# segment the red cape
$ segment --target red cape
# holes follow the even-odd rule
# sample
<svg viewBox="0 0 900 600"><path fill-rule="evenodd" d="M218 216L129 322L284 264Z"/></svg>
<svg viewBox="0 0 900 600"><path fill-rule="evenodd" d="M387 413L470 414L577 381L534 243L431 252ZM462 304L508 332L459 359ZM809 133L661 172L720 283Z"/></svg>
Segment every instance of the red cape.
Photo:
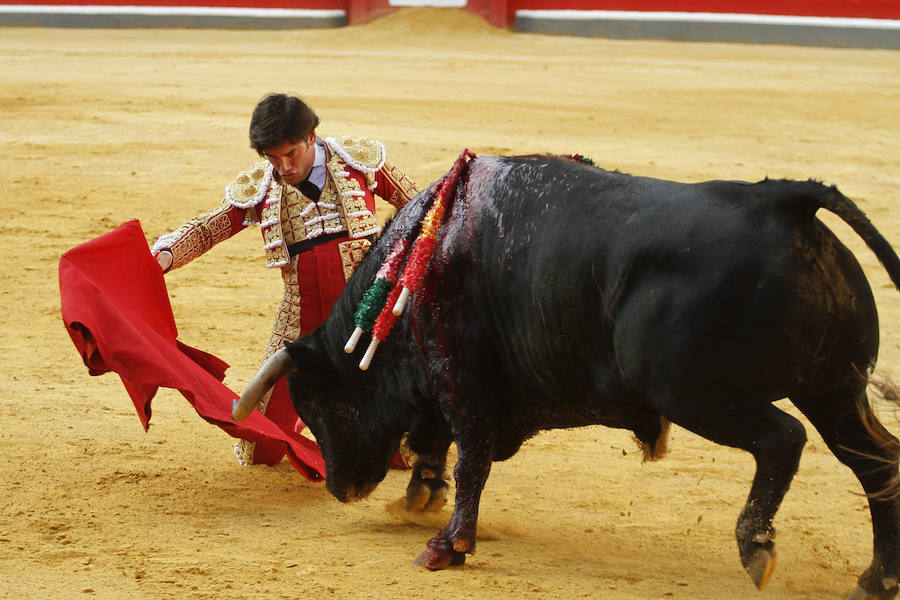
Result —
<svg viewBox="0 0 900 600"><path fill-rule="evenodd" d="M161 270L151 254L139 221L130 221L111 232L63 253L59 267L62 319L91 376L113 371L119 375L134 404L145 430L149 427L152 399L159 387L175 388L190 402L201 417L225 430L229 435L254 441L273 440L286 444L288 458L298 471L312 481L324 480L324 462L315 443L291 430L281 427L257 411L239 423L230 419L232 401L239 396L222 383L228 365L217 357L177 341L177 330Z"/></svg>

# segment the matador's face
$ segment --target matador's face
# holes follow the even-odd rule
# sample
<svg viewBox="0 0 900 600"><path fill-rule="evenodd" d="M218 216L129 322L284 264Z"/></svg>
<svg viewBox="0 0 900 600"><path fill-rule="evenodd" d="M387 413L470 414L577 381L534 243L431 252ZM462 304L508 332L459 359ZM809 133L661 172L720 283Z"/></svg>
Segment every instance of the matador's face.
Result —
<svg viewBox="0 0 900 600"><path fill-rule="evenodd" d="M278 173L285 184L296 184L304 180L309 176L315 157L315 147L316 135L314 130L309 137L297 142L286 142L278 147L265 150L263 154Z"/></svg>

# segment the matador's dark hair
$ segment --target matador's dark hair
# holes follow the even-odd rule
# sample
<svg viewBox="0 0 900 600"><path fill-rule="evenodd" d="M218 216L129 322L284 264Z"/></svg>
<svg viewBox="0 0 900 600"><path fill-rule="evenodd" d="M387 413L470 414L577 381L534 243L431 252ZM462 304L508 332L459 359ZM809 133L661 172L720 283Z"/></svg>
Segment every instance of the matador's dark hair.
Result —
<svg viewBox="0 0 900 600"><path fill-rule="evenodd" d="M319 123L319 118L311 108L298 97L280 93L274 93L268 95L259 102L253 112L250 123L249 134L251 147L261 155L268 149L276 148L287 142L297 142L306 138L315 130Z"/></svg>

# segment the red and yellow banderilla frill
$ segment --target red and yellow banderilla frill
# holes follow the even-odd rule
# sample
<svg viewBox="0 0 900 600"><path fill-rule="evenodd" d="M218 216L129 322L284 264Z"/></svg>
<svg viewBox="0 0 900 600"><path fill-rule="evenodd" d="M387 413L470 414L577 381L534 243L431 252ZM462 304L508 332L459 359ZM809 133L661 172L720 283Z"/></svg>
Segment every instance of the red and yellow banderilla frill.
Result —
<svg viewBox="0 0 900 600"><path fill-rule="evenodd" d="M464 149L449 172L435 188L432 205L421 222L421 229L411 248L403 238L396 243L379 270L373 283L363 296L354 318L356 328L344 348L347 353L352 353L362 334L371 329L372 335L371 341L359 365L360 369L365 370L369 367L377 347L387 336L391 328L401 314L410 295L418 290L426 274L447 209L451 205L459 179L469 158L475 158L475 154Z"/></svg>

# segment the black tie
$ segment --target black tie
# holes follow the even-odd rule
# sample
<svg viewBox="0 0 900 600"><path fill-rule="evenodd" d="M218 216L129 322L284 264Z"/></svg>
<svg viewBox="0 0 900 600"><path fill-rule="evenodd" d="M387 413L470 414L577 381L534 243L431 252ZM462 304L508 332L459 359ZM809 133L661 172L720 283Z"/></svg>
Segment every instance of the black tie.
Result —
<svg viewBox="0 0 900 600"><path fill-rule="evenodd" d="M319 199L321 191L316 185L312 183L308 180L304 180L295 185L305 196L315 201Z"/></svg>

